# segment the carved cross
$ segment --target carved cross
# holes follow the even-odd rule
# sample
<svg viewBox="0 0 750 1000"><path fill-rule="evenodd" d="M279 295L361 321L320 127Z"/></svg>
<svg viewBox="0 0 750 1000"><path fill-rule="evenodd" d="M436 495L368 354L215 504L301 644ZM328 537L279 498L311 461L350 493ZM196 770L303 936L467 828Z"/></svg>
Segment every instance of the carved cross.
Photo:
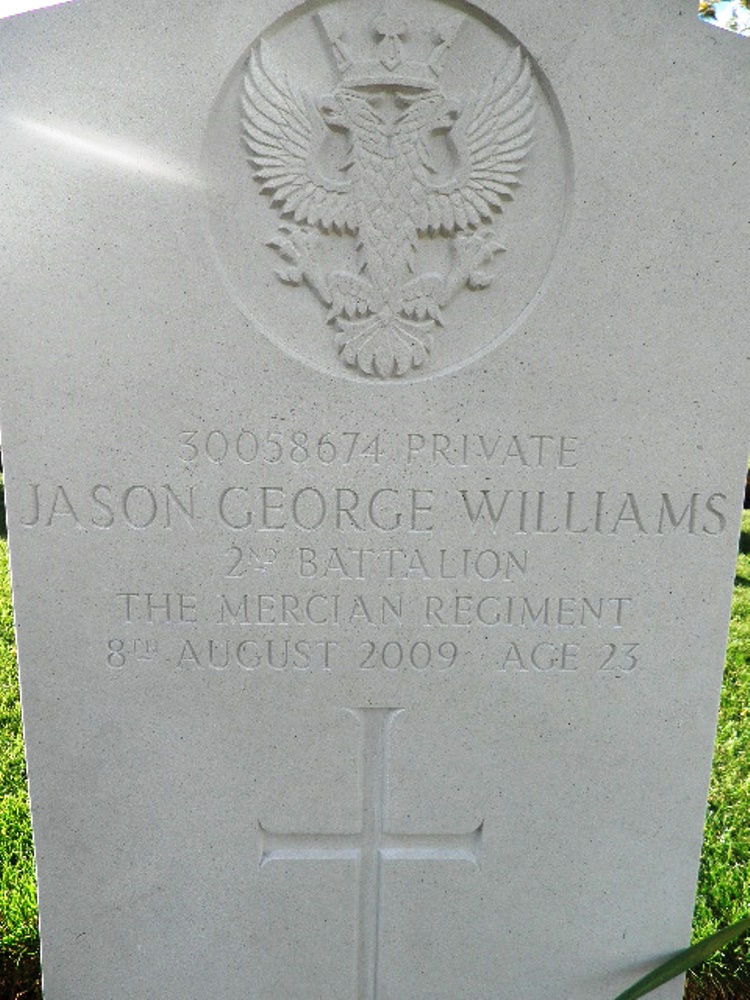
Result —
<svg viewBox="0 0 750 1000"><path fill-rule="evenodd" d="M453 834L396 834L388 830L387 813L388 773L388 733L393 719L403 710L388 708L364 708L348 710L360 720L363 732L362 771L362 829L356 834L322 833L283 833L270 831L260 824L260 868L273 861L358 861L359 884L357 973L358 977L357 1000L380 1000L379 958L383 907L383 865L385 861L459 861L478 866L482 839L483 822L470 832Z"/></svg>

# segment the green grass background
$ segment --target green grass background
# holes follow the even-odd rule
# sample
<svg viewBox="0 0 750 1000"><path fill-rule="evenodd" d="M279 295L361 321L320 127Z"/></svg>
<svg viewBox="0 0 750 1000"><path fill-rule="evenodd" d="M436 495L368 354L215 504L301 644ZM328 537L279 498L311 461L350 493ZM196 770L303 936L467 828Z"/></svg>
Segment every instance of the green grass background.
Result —
<svg viewBox="0 0 750 1000"><path fill-rule="evenodd" d="M0 957L4 964L19 964L22 959L38 952L38 937L34 864L28 801L13 627L6 539L0 539L0 793Z"/></svg>
<svg viewBox="0 0 750 1000"><path fill-rule="evenodd" d="M699 940L750 913L750 511L744 511L733 599L723 688L712 772L693 930L693 940ZM713 961L701 972L708 978L723 975L741 979L743 984L736 996L750 999L750 950L747 937Z"/></svg>
<svg viewBox="0 0 750 1000"><path fill-rule="evenodd" d="M739 554L724 686L712 777L694 925L694 940L699 940L750 912L750 512L745 513ZM6 541L0 536L0 786L3 794L0 804L0 1000L39 996L33 983L39 947L33 859L13 629ZM716 997L750 998L750 951L746 938L690 975L691 998ZM31 982L30 992L24 993L15 983L20 968Z"/></svg>

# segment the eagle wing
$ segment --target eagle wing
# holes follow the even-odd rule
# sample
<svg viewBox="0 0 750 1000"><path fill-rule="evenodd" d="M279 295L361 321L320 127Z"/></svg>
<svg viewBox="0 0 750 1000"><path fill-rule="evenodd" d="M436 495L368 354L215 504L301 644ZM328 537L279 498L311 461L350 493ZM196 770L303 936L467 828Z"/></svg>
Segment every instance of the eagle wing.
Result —
<svg viewBox="0 0 750 1000"><path fill-rule="evenodd" d="M261 191L269 196L282 215L293 217L297 223L344 229L353 225L349 182L329 180L316 166L315 159L328 133L326 126L312 100L296 94L281 71L272 70L266 47L252 50L245 76L242 97L242 135L255 178L261 185Z"/></svg>
<svg viewBox="0 0 750 1000"><path fill-rule="evenodd" d="M418 223L419 229L450 232L477 228L482 222L491 221L494 213L501 212L506 202L512 199L532 141L535 106L532 77L528 61L518 47L481 95L475 95L450 132L458 154L460 166L453 178L441 184L428 184Z"/></svg>

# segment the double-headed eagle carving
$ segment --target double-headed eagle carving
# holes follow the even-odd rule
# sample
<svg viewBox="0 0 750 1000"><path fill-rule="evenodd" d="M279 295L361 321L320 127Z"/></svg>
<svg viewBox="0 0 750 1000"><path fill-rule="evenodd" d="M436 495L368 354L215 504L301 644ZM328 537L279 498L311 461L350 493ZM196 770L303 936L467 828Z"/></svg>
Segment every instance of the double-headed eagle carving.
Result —
<svg viewBox="0 0 750 1000"><path fill-rule="evenodd" d="M448 302L461 288L484 289L494 278L485 268L502 249L493 224L513 196L531 143L535 98L528 60L517 48L481 92L454 99L439 85L444 61L462 26L459 17L432 28L416 28L401 18L385 12L374 19L364 40L352 40L321 22L340 77L331 93L318 98L295 88L275 65L265 43L253 49L247 66L242 97L243 140L254 177L283 219L273 246L285 263L276 273L285 283L310 286L328 308L328 321L335 331L335 345L343 362L367 375L393 379L425 364ZM321 243L345 234L355 239L356 267L334 271ZM450 240L447 274L432 268L419 270L421 244L439 238ZM338 136L341 161L330 167L334 136Z"/></svg>

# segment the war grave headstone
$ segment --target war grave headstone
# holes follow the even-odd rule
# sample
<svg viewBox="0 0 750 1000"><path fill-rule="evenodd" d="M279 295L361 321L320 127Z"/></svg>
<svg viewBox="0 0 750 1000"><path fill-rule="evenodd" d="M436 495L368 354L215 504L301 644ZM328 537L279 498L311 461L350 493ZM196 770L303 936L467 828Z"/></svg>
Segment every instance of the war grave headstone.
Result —
<svg viewBox="0 0 750 1000"><path fill-rule="evenodd" d="M660 960L688 943L721 676L748 439L746 303L736 289L749 235L748 117L736 95L749 73L745 42L699 23L694 4L403 0L399 3L82 0L2 24L3 441L16 619L39 887L46 1000L237 1000L609 1000ZM679 982L654 995L678 998Z"/></svg>

